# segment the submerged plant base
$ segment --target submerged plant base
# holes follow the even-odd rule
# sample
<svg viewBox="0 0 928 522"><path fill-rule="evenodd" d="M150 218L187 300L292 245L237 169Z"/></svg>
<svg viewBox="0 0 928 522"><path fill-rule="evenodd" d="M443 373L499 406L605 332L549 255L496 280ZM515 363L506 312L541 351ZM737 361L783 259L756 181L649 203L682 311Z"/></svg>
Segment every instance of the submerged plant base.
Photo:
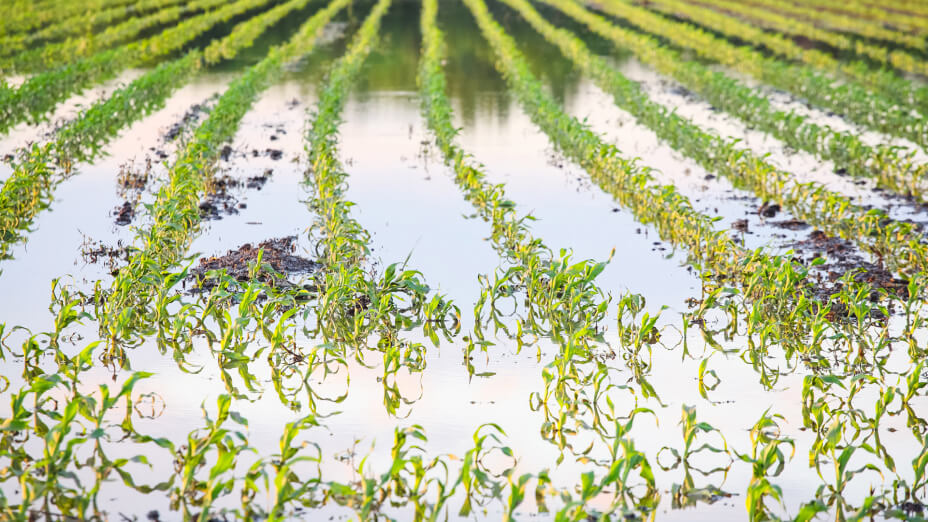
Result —
<svg viewBox="0 0 928 522"><path fill-rule="evenodd" d="M222 271L240 282L246 282L254 277L265 283L273 286L288 285L287 276L307 274L319 269L321 264L296 254L296 235L263 241L256 246L246 244L221 256L200 258L198 266L190 270L188 280L196 282L197 286L190 291L194 293L212 289L219 283L215 271ZM255 275L255 266L260 260L261 267Z"/></svg>

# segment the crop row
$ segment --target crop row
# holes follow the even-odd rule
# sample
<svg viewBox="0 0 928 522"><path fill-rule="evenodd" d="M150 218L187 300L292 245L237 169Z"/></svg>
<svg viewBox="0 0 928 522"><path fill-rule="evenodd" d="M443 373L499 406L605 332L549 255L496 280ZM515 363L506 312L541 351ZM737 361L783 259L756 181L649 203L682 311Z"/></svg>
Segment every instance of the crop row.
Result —
<svg viewBox="0 0 928 522"><path fill-rule="evenodd" d="M104 338L116 345L122 340L131 344L139 340L139 326L157 324L159 314L145 313L153 299L160 299L155 309L165 315L164 306L172 300L168 293L175 279L164 280L166 270L180 261L199 229L200 219L198 204L205 191L220 150L220 145L233 137L243 116L285 65L312 50L324 27L346 4L348 0L335 0L310 18L286 44L271 49L268 55L231 83L212 110L209 117L199 126L170 169L170 180L159 191L150 211L152 224L139 232L142 248L134 252L125 268L120 270L105 298L104 308L99 317Z"/></svg>
<svg viewBox="0 0 928 522"><path fill-rule="evenodd" d="M709 32L687 24L671 21L650 11L633 6L622 0L606 0L596 6L611 15L625 19L646 32L665 38L675 45L692 50L702 57L717 62L754 77L765 83L794 94L818 106L842 115L855 123L894 136L904 137L924 147L928 146L928 125L923 119L913 117L911 107L900 106L898 98L889 99L852 81L837 83L830 77L812 68L768 57L747 45L735 45ZM733 18L704 9L691 9L692 5L676 0L655 0L651 5L688 18L728 35L739 22ZM926 99L927 90L919 87L918 106ZM745 41L759 41L748 38L737 37ZM909 90L913 96L917 91Z"/></svg>
<svg viewBox="0 0 928 522"><path fill-rule="evenodd" d="M799 61L811 67L840 75L869 88L881 97L889 97L887 104L874 98L883 111L893 106L890 100L916 110L922 110L928 106L928 90L902 77L888 69L876 69L861 61L842 61L828 53L815 48L807 48L778 33L765 31L731 16L677 0L656 0L648 5L663 13L684 18L718 33L745 42L753 42L787 59ZM638 19L661 26L663 31L671 29L671 35L678 31L689 36L693 42L703 39L707 42L720 45L724 53L708 53L703 56L734 67L738 59L767 59L767 63L760 64L765 68L790 70L795 81L801 81L801 71L789 68L787 64L778 60L766 58L763 54L754 52L750 47L733 45L724 39L712 38L711 34L688 25L672 23L647 11L624 4L612 3L608 7L613 14L631 19ZM815 84L808 87L791 91L799 95L803 92L825 90L825 80L817 78L814 71L809 70L804 73ZM853 89L855 96L863 99L868 97L868 92L858 89ZM759 77L757 67L743 69L749 74ZM683 47L688 47L685 38L678 38L673 42Z"/></svg>
<svg viewBox="0 0 928 522"><path fill-rule="evenodd" d="M309 0L291 0L234 27L227 37L213 41L205 51L194 50L181 58L163 63L116 91L109 97L94 104L57 131L54 141L45 145L35 145L23 154L10 177L0 190L0 258L7 257L13 244L23 239L22 232L31 225L35 216L50 204L54 191L58 184L71 174L74 163L91 160L99 154L105 144L122 129L162 106L171 93L185 84L205 64L214 64L223 59L229 59L248 46L263 32L290 12L306 5Z"/></svg>
<svg viewBox="0 0 928 522"><path fill-rule="evenodd" d="M482 219L492 226L491 242L504 264L491 280L482 275L483 292L474 309L476 327L464 354L469 373L473 374L472 353L478 347L485 352L490 344L481 331L483 321L494 325L496 331L502 330L522 347L526 337L545 338L554 342L558 349L542 372L544 391L530 394L531 409L544 414L543 437L563 453L570 452L580 459L585 451L575 445L578 432L592 432L611 454L611 459L594 464L604 472L600 480L593 480L593 471L588 472L588 486L578 499L567 500L557 515L575 519L589 516L587 501L614 489L612 500L605 512L646 513L659 502L650 461L628 437L633 421L621 419L612 408L600 408L604 397L616 388L609 383L611 370L600 358L613 353L603 338L604 322L611 299L595 282L607 263L588 260L573 263L567 250L555 255L541 240L530 233L528 217L518 217L515 204L506 198L503 186L487 182L481 168L453 140L456 134L442 66L445 60L443 36L435 23L438 0L425 0L422 12L422 48L418 78L420 96L426 121L445 160L454 170L456 183ZM653 339L655 318L645 315L640 328L623 326L629 319L624 311L639 312L645 301L638 295L623 296L618 307L621 343L641 347L639 340ZM633 370L636 384L644 397L656 396L656 391L647 381L635 356L628 365ZM517 306L516 325L509 325L499 318L498 302L511 300L518 293ZM540 503L549 492L545 486L546 472L532 475L538 481L536 497ZM460 513L468 516L471 506L469 500ZM622 452L617 451L616 440L621 439Z"/></svg>
<svg viewBox="0 0 928 522"><path fill-rule="evenodd" d="M780 15L767 9L728 0L708 0L707 4L715 8L739 15L764 27L787 34L825 43L833 48L854 53L866 57L879 63L889 65L905 72L923 75L928 74L928 66L923 59L906 51L894 49L853 38L837 32L818 28L802 21Z"/></svg>
<svg viewBox="0 0 928 522"><path fill-rule="evenodd" d="M534 77L512 41L501 29L487 22L480 27L495 48L499 70L526 111L558 148L588 172L594 182L632 212L640 222L656 226L662 238L688 249L691 263L702 268L704 282L721 281L727 287L738 287L743 298L748 335L759 335L758 345L780 344L788 354L816 352L820 343L835 331L844 332L833 338L846 339L850 346L873 346L863 325L870 322L870 312L883 306L867 300L874 290L867 285L845 277L839 290L823 300L815 296L816 284L810 276L810 268L788 257L772 256L762 251L749 251L740 247L723 231L715 230L715 220L694 210L688 199L670 186L656 186L647 168L623 159L615 147L604 142L579 121L566 115ZM767 176L778 179L774 169L755 158L720 149L723 140L685 126L689 123L659 107L647 105L653 109L651 121L645 123L661 128L661 135L679 148L689 138L699 150L698 161L715 162L709 168L732 171L757 184L750 176ZM813 193L808 204L812 210L798 209L802 214L814 214L830 202ZM859 320L852 324L829 319L853 310ZM841 205L819 215L822 221L840 217ZM916 281L907 298L916 302L924 293ZM574 39L566 45L586 58L589 52ZM858 226L851 220L837 220L843 226ZM906 257L896 262L918 262ZM650 104L645 98L635 101ZM590 59L601 66L603 61ZM724 166L731 160L735 165Z"/></svg>
<svg viewBox="0 0 928 522"><path fill-rule="evenodd" d="M920 36L928 35L928 19L913 16L903 13L885 9L854 0L839 3L832 0L806 0L801 4L821 8L827 13L836 13L868 20L878 21L894 28ZM794 5L798 5L795 1Z"/></svg>
<svg viewBox="0 0 928 522"><path fill-rule="evenodd" d="M88 12L102 9L105 5L116 4L129 4L138 0L121 0L117 3L106 0L90 0L83 2L38 2L25 0L11 0L0 7L0 35L10 35L31 31L44 25L59 22Z"/></svg>
<svg viewBox="0 0 928 522"><path fill-rule="evenodd" d="M906 0L889 0L885 2L877 2L873 0L849 0L846 2L839 2L836 0L824 0L836 8L844 8L845 5L857 6L869 9L878 9L884 12L889 12L908 17L914 22L923 23L928 22L925 18L928 18L928 7L919 4L919 3Z"/></svg>
<svg viewBox="0 0 928 522"><path fill-rule="evenodd" d="M126 68L140 65L180 49L195 38L219 24L266 4L270 0L240 0L211 11L188 19L148 39L107 51L100 52L88 58L33 76L17 88L0 84L0 133L5 133L13 126L24 121L36 123L47 117L48 112L69 96L97 83L110 79Z"/></svg>
<svg viewBox="0 0 928 522"><path fill-rule="evenodd" d="M630 193L620 185L627 174L621 167L598 172L595 163L606 164L613 156L614 149L601 143L575 119L567 117L551 100L529 71L527 65L516 49L514 41L493 21L482 0L465 0L477 19L481 30L494 49L499 70L505 76L510 87L533 118L562 150L584 166L598 183L607 187L611 176L614 189L609 189L622 202L632 202L636 199L647 200L642 182L638 186L638 193ZM809 453L810 462L817 462L824 457L832 461L840 458L845 463L857 447L843 450L834 442L847 436L849 441L868 441L873 436L868 424L861 424L861 419L843 409L833 409L828 406L828 398L820 395L814 378L807 378L809 385L804 391L808 406L803 408L804 416L808 416L804 426L815 430L816 441ZM767 500L782 500L780 489L770 482L770 477L778 475L787 459L778 448L781 443L795 447L792 441L756 437L768 427L775 426L777 417L765 414L752 431L752 440L755 446L751 457L741 456L742 461L753 463L753 476L746 495L746 503L751 519L760 520L770 518ZM835 483L825 485L816 492L814 499L801 507L797 519L810 521L817 513L836 508L839 513L852 509L843 498L830 494L834 491L843 491L856 473L841 468L837 470ZM693 215L688 219L680 219L683 214L692 211L685 207L664 206L656 211L630 203L631 207L640 220L648 212L664 212L666 221L656 223L664 236L675 234L679 238L686 234L686 224L700 221L707 222L708 218ZM789 271L792 267L788 262L780 266L781 272L768 272L764 276L781 281L765 288L754 287L753 291L762 290L760 300L770 303L781 302L777 286L785 284L795 291L804 283L805 274L791 273L792 280L785 278L782 270ZM840 339L843 334L822 334L827 321L804 331L804 356L816 361L827 339ZM779 330L770 319L758 321L758 317L749 313L746 317L750 331L761 332L761 336L789 335L789 327ZM696 490L687 481L674 492L674 505L689 505L700 495L713 490ZM795 313L817 315L808 308L808 301L794 294L799 299L780 311L782 320L794 325ZM683 431L693 436L698 433L694 410L684 407ZM866 298L857 295L846 302L864 309L852 314L858 319L867 317L872 309ZM742 356L763 366L767 351L752 345ZM771 258L755 253L756 267L761 270L766 263L784 262L783 258ZM877 449L865 444L861 448L875 457L884 458L887 454L884 447ZM670 196L664 200L685 201L670 186L665 189ZM858 348L877 351L883 349L886 345L861 344ZM647 512L651 503L645 494L637 506ZM529 4L520 0L511 0L510 4L532 9ZM877 419L866 421L875 424L886 411L877 406ZM688 458L685 450L681 453L673 451L675 457L684 461ZM835 392L826 378L822 388ZM728 448L713 448L713 453L726 453ZM896 469L891 458L886 458L889 469ZM647 463L646 456L640 455L636 462ZM703 425L704 433L713 431L711 426ZM855 434L845 426L859 426ZM922 477L919 466L916 462L915 467L917 476ZM629 508L624 503L611 508ZM896 390L890 389L887 396L892 397ZM624 461L625 469L629 469L630 461ZM628 432L620 431L615 436L623 436ZM922 478L916 478L915 484L921 484ZM621 488L626 484L618 483L614 488ZM627 327L620 324L620 332ZM660 208L662 203L652 202ZM867 499L865 506L874 500ZM700 381L704 373L700 369ZM558 402L564 398L558 395Z"/></svg>
<svg viewBox="0 0 928 522"><path fill-rule="evenodd" d="M94 32L104 26L109 26L127 17L140 16L149 11L164 9L178 3L183 0L141 0L132 6L119 6L111 7L98 11L85 12L79 16L66 19L60 22L29 33L21 33L0 38L0 52L4 56L20 53L26 48L34 46L39 43L53 41L76 36L89 32ZM106 46L128 38L123 31L117 30L118 26L104 31L99 45ZM105 36L109 30L117 37ZM98 45L95 40L93 45Z"/></svg>
<svg viewBox="0 0 928 522"><path fill-rule="evenodd" d="M567 31L559 30L547 22L523 0L503 0L515 7L527 20L577 66L614 97L617 103L669 144L707 169L730 179L735 186L750 190L763 199L774 201L788 209L798 218L814 224L830 234L856 241L864 248L875 252L891 267L906 274L928 271L928 243L922 242L922 234L913 224L890 220L883 211L865 209L856 205L847 197L829 190L819 182L795 183L792 174L780 170L749 150L740 148L738 139L725 139L701 128L667 108L649 100L638 84L629 80L603 59L591 53L579 39Z"/></svg>
<svg viewBox="0 0 928 522"><path fill-rule="evenodd" d="M778 110L772 107L768 99L751 88L721 72L714 71L698 62L685 59L679 51L663 46L655 38L614 25L605 19L588 11L572 0L541 0L555 7L586 26L595 33L632 52L638 59L704 97L715 106L740 119L753 128L769 133L794 148L812 153L823 159L833 161L837 169L844 169L849 175L875 178L880 186L907 195L922 199L928 165L915 163L912 158L915 151L906 152L901 148L879 144L874 146L866 145L856 133L835 130L830 127L814 123L810 118L794 111Z"/></svg>
<svg viewBox="0 0 928 522"><path fill-rule="evenodd" d="M558 387L562 388L576 361L590 361L595 346L603 344L601 328L610 300L594 281L607 263L588 260L573 262L569 253L562 250L558 256L539 238L533 236L529 226L530 218L517 215L516 205L506 197L503 186L489 183L481 169L455 142L456 130L442 65L446 57L442 32L436 26L437 0L426 0L423 5L422 22L422 50L418 74L419 90L424 116L446 163L454 169L455 182L481 218L491 226L491 243L505 266L492 278L480 277L484 290L474 309L476 326L466 356L478 346L485 351L489 344L481 329L484 321L497 327L503 323L496 317L498 301L507 299L515 291L524 294L524 310L513 329L523 334L549 338L561 349L550 366L556 370ZM468 367L472 373L473 367L468 358Z"/></svg>
<svg viewBox="0 0 928 522"><path fill-rule="evenodd" d="M829 40L830 45L833 41L843 47L834 46L843 50L852 49L855 42L852 37L843 37L830 31L836 31L844 33L852 33L861 37L886 41L900 46L904 46L918 52L924 49L926 42L923 36L911 35L885 28L881 23L870 20L864 20L831 12L823 12L815 7L795 5L788 2L774 2L770 0L751 0L745 7L758 6L763 14L769 13L779 21L791 20L793 24L792 30L799 31L804 37L808 33L818 35ZM811 22L816 26L824 26L821 34L810 26L807 22ZM783 18L778 17L779 12L787 16ZM887 51L882 50L884 56Z"/></svg>
<svg viewBox="0 0 928 522"><path fill-rule="evenodd" d="M163 8L149 15L134 17L122 23L112 26L101 32L92 32L84 36L50 44L23 52L17 52L0 61L0 69L19 72L24 74L41 72L57 67L64 66L119 44L131 41L136 38L146 30L174 22L199 11L208 11L225 4L217 0L195 0L183 5ZM163 4L172 0L160 0Z"/></svg>
<svg viewBox="0 0 928 522"><path fill-rule="evenodd" d="M378 43L381 20L391 5L391 0L379 0L353 38L349 47L329 71L314 111L306 136L309 165L305 179L311 195L309 205L315 217L310 238L318 243L317 252L322 268L312 276L315 290L312 306L314 324L308 329L318 346L325 347L327 355L342 360L352 357L364 363L365 352L372 348L382 354L385 377L401 367L414 371L424 369L424 345L403 338L400 333L420 327L433 344L438 345L446 320L459 323L459 311L439 294L428 299L430 291L420 273L400 263L388 264L381 274L373 273L367 265L370 252L368 231L351 216L352 203L344 198L348 175L338 158L338 129L347 97L366 60ZM396 401L386 401L389 412L395 413ZM369 344L370 336L377 336L374 345Z"/></svg>

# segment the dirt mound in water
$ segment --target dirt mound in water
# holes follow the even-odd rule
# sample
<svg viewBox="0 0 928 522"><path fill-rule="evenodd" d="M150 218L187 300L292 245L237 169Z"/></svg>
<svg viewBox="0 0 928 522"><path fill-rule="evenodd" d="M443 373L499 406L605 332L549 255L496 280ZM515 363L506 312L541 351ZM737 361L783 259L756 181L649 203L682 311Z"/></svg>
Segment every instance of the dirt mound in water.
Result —
<svg viewBox="0 0 928 522"><path fill-rule="evenodd" d="M907 289L908 281L897 278L881 264L874 263L867 260L862 256L860 251L854 244L847 240L830 236L819 230L814 230L809 234L808 238L794 243L793 247L800 252L811 254L810 261L823 257L827 262L816 266L815 270L824 276L822 292L825 296L830 295L837 289L833 286L849 272L853 273L853 279L858 282L865 282L878 289L883 289L902 298L907 297Z"/></svg>
<svg viewBox="0 0 928 522"><path fill-rule="evenodd" d="M319 264L309 259L296 254L296 235L266 240L255 246L248 243L221 256L207 257L201 258L198 265L190 271L188 278L197 283L198 289L209 290L217 286L218 280L207 275L211 271L224 269L228 275L240 282L245 282L249 280L253 266L257 263L259 254L263 249L263 255L261 259L262 268L257 275L257 279L273 286L288 285L287 276L309 273L319 268ZM273 271L267 270L268 265Z"/></svg>

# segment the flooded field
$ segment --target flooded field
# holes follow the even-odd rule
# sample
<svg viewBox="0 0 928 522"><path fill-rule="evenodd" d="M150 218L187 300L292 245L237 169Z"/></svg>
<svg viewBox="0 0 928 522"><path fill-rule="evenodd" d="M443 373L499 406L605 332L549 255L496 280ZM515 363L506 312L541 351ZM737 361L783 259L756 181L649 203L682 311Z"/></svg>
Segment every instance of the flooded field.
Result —
<svg viewBox="0 0 928 522"><path fill-rule="evenodd" d="M0 9L0 520L554 520L924 520L928 501L928 179L927 8L909 1L550 0L9 0Z"/></svg>

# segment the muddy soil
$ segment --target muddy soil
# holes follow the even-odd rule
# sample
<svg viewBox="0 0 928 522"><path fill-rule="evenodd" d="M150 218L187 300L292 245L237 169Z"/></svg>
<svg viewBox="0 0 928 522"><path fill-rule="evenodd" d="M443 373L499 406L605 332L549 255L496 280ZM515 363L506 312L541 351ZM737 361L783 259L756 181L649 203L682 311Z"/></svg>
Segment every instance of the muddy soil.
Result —
<svg viewBox="0 0 928 522"><path fill-rule="evenodd" d="M210 180L206 195L201 201L199 205L200 216L202 220L218 220L227 215L237 214L240 209L246 208L246 204L239 201L235 194L245 189L256 190L261 190L269 180L273 173L273 169L266 169L262 174L241 179L226 175L217 176Z"/></svg>
<svg viewBox="0 0 928 522"><path fill-rule="evenodd" d="M219 97L214 97L202 103L195 104L190 107L179 120L174 123L164 132L163 137L164 141L170 142L175 140L183 134L188 129L192 128L195 123L199 122L202 117L208 114L212 106L211 102Z"/></svg>
<svg viewBox="0 0 928 522"><path fill-rule="evenodd" d="M81 257L84 262L88 264L93 264L102 263L111 275L115 276L121 267L128 263L129 259L129 248L120 241L115 246L111 246L99 241L94 241L86 237L84 243L81 247Z"/></svg>
<svg viewBox="0 0 928 522"><path fill-rule="evenodd" d="M210 275L210 271L223 270L238 282L246 282L251 278L252 268L257 262L259 253L263 250L261 261L263 268L257 273L257 279L272 286L290 285L287 276L311 273L319 268L319 264L307 258L296 254L297 236L288 236L264 241L255 246L248 243L221 256L207 257L200 258L198 265L191 270L187 280L194 283L196 287L190 291L194 293L211 290L218 284L218 279Z"/></svg>
<svg viewBox="0 0 928 522"><path fill-rule="evenodd" d="M849 274L853 274L853 281L870 283L875 289L881 289L903 298L907 297L907 280L896 277L879 262L868 261L854 244L844 239L829 236L820 230L813 230L806 238L790 244L803 257L803 261L810 263L819 258L825 259L824 263L814 266L813 269L821 283L819 290L823 297L831 297L840 290L842 284L840 280ZM879 298L875 293L872 298Z"/></svg>

